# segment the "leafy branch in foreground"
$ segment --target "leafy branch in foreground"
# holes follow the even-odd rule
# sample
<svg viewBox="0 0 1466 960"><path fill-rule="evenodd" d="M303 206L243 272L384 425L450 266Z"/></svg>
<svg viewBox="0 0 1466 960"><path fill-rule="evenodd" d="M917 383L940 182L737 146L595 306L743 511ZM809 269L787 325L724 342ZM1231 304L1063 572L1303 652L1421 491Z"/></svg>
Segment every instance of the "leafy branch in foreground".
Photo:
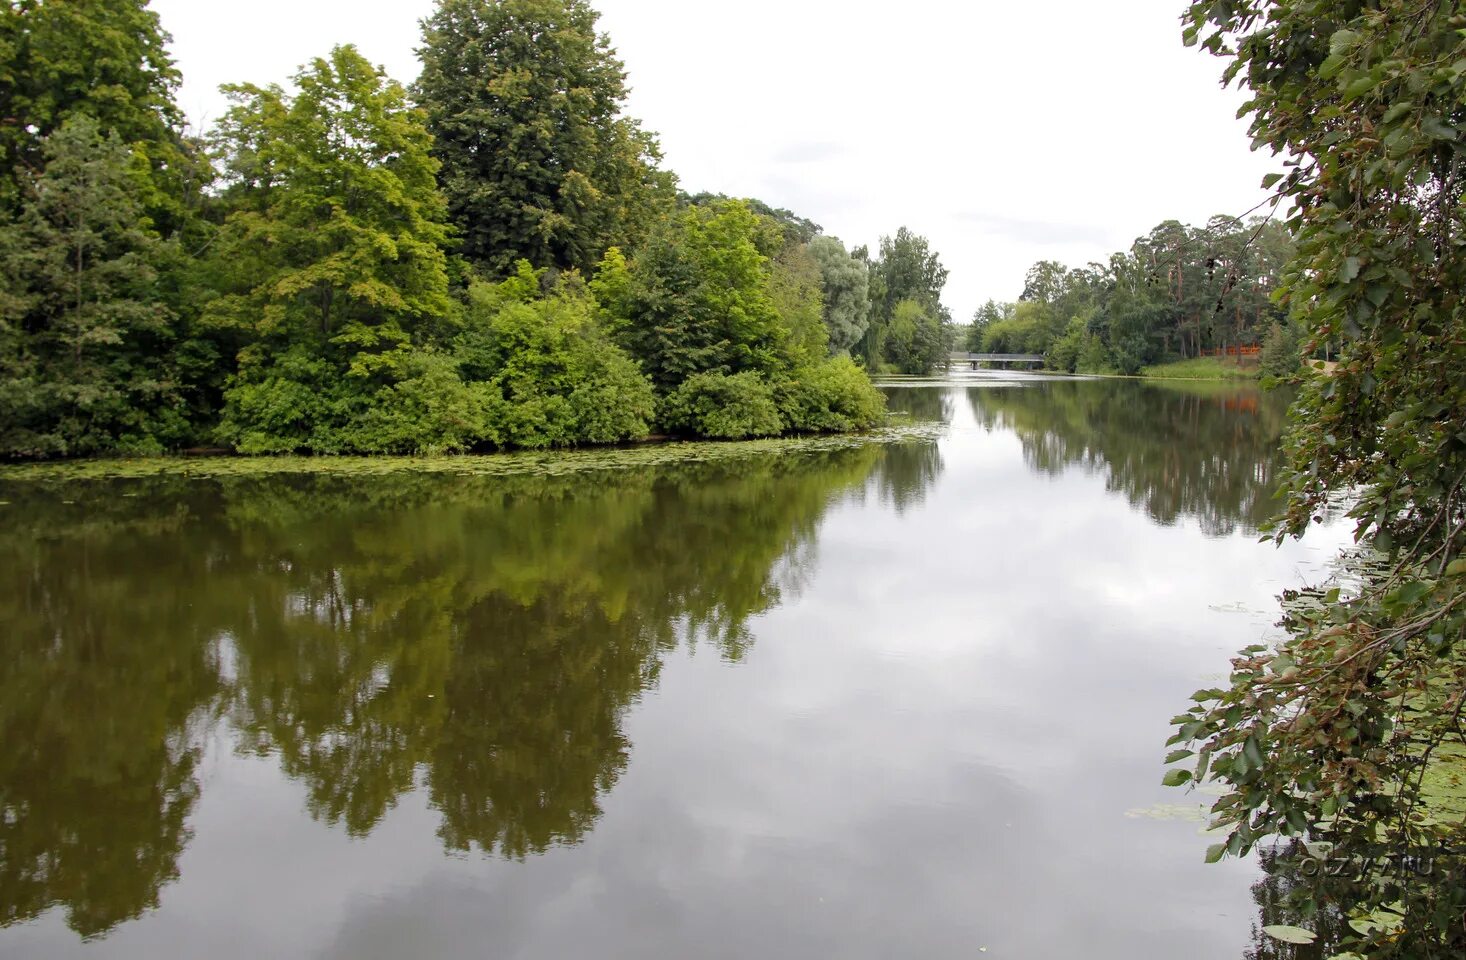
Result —
<svg viewBox="0 0 1466 960"><path fill-rule="evenodd" d="M1216 780L1227 790L1212 810L1226 837L1207 856L1242 855L1269 838L1296 837L1369 865L1347 903L1302 884L1294 893L1304 916L1328 910L1349 915L1348 932L1336 945L1358 956L1458 957L1466 946L1466 887L1452 868L1466 835L1458 783L1466 758L1466 653L1466 560L1466 324L1461 297L1466 281L1462 204L1466 170L1466 20L1455 5L1422 0L1271 2L1267 0L1208 0L1186 13L1186 40L1230 61L1224 76L1249 88L1254 143L1283 155L1286 172L1267 177L1297 236L1298 250L1278 294L1307 329L1306 353L1327 341L1341 345L1337 370L1303 382L1288 443L1287 507L1276 536L1300 535L1340 497L1348 497L1362 556L1377 557L1347 593L1335 587L1287 596L1286 636L1277 649L1250 647L1235 658L1229 687L1199 691L1196 705L1177 718L1170 761L1193 764L1168 773L1166 783ZM1424 859L1444 865L1432 874L1413 868ZM1387 906L1399 922L1368 919Z"/></svg>

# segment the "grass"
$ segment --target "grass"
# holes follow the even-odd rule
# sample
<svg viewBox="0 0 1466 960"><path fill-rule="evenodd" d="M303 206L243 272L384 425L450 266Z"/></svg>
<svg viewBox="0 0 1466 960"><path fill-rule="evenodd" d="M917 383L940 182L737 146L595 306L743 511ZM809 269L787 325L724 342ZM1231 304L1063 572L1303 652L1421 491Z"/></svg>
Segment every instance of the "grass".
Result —
<svg viewBox="0 0 1466 960"><path fill-rule="evenodd" d="M1140 371L1140 377L1164 379L1221 381L1228 380L1257 380L1259 375L1258 367L1242 367L1234 361L1213 357L1203 357L1143 367Z"/></svg>

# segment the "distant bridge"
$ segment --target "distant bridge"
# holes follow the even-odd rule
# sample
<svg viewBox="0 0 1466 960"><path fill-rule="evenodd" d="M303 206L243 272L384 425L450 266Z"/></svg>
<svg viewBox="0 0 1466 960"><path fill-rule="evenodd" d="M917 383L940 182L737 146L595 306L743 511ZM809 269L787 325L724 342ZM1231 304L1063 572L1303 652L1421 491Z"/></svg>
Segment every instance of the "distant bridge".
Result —
<svg viewBox="0 0 1466 960"><path fill-rule="evenodd" d="M967 365L973 370L978 369L980 364L986 363L999 365L1012 364L1025 364L1037 366L1042 364L1044 360L1043 355L1024 354L976 353L952 352L949 358L949 367Z"/></svg>

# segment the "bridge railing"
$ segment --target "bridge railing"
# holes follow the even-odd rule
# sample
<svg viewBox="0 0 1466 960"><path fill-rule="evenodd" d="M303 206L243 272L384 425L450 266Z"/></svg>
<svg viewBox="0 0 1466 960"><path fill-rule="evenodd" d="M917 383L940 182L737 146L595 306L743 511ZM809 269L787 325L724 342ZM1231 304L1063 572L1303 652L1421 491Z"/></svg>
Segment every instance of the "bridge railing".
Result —
<svg viewBox="0 0 1466 960"><path fill-rule="evenodd" d="M950 355L950 361L961 362L1020 362L1041 363L1044 359L1042 355L1034 354L968 353L959 353L955 352Z"/></svg>

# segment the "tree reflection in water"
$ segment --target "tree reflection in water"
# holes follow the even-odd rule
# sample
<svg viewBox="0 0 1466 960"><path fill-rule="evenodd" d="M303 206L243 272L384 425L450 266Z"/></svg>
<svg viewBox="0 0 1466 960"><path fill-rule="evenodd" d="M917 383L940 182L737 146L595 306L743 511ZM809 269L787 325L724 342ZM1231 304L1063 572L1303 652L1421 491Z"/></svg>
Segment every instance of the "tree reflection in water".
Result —
<svg viewBox="0 0 1466 960"><path fill-rule="evenodd" d="M571 476L476 477L405 472L361 478L328 474L6 485L7 517L20 519L0 533L4 642L0 686L0 926L25 921L59 904L77 933L95 937L157 905L160 888L175 878L200 788L196 770L208 732L224 722L240 750L276 758L284 772L304 784L312 817L366 835L403 796L421 787L440 816L439 836L446 849L521 858L586 837L630 756L622 721L629 706L657 680L664 655L682 643L708 644L735 662L750 649L749 621L798 589L813 562L817 530L831 503L872 481L911 499L940 467L911 450L870 445L851 449Z"/></svg>
<svg viewBox="0 0 1466 960"><path fill-rule="evenodd" d="M967 390L968 400L980 426L1013 430L1022 441L1025 460L1034 471L1055 475L1074 465L1104 476L1109 490L1121 493L1158 523L1169 525L1184 517L1197 519L1206 535L1225 536L1239 529L1253 534L1280 506L1274 498L1280 461L1279 441L1286 419L1288 397L1278 392L1261 393L1255 386L1219 383L1121 384L1105 381L1047 381L1020 388Z"/></svg>

